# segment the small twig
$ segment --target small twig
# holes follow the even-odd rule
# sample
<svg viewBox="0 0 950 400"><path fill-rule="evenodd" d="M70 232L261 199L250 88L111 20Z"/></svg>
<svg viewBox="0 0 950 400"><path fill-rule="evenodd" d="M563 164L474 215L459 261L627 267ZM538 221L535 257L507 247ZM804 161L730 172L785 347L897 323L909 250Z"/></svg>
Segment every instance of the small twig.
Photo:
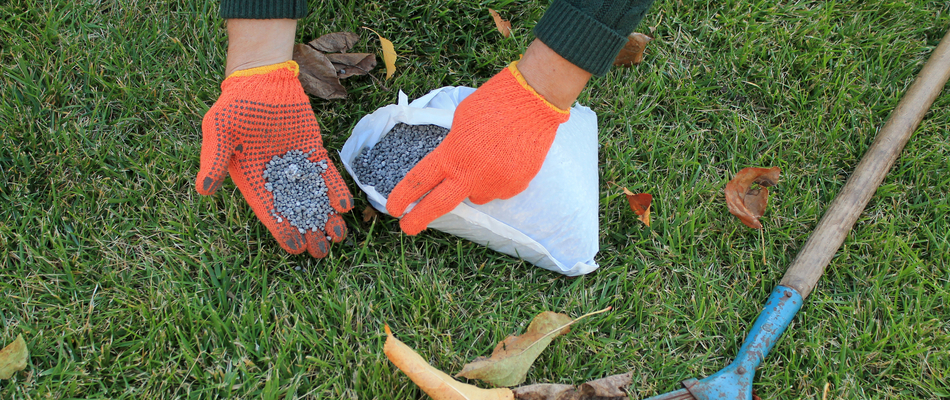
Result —
<svg viewBox="0 0 950 400"><path fill-rule="evenodd" d="M86 327L87 333L91 334L91 315L93 311L94 305L94 298L97 292L99 284L97 283L91 296L88 308L87 315Z"/></svg>

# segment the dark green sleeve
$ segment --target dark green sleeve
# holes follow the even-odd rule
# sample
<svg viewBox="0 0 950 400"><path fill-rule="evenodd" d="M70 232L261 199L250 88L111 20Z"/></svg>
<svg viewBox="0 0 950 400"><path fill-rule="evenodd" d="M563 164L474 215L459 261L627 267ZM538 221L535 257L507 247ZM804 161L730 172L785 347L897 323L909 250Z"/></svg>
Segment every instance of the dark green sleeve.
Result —
<svg viewBox="0 0 950 400"><path fill-rule="evenodd" d="M227 19L233 18L238 19L299 19L304 18L307 14L307 0L221 0L220 14L222 18Z"/></svg>
<svg viewBox="0 0 950 400"><path fill-rule="evenodd" d="M609 70L613 61L627 41L627 36L634 31L652 4L654 0L554 0L534 29L536 37L557 53L574 64L595 75L605 75Z"/></svg>

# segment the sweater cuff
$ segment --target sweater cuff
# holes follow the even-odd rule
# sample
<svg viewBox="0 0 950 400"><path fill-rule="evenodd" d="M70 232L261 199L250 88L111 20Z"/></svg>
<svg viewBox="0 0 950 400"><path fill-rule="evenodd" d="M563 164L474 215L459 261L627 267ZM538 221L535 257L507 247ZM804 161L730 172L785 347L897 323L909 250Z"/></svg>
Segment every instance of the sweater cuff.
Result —
<svg viewBox="0 0 950 400"><path fill-rule="evenodd" d="M221 0L220 16L225 19L299 19L304 18L307 14L307 0L282 0L278 1L270 0Z"/></svg>
<svg viewBox="0 0 950 400"><path fill-rule="evenodd" d="M581 68L595 75L602 76L609 71L616 56L627 42L627 38L617 33L604 24L577 9L566 1L554 1L534 28L534 33L536 37L562 57Z"/></svg>

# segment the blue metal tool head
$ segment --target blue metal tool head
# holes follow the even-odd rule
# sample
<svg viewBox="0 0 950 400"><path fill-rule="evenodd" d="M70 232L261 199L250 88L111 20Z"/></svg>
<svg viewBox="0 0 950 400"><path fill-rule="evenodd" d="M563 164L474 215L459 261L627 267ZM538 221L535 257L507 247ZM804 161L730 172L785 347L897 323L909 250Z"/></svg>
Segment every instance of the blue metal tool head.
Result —
<svg viewBox="0 0 950 400"><path fill-rule="evenodd" d="M752 400L752 383L756 369L777 341L802 306L803 298L795 289L779 285L774 289L733 362L722 370L702 380L690 379L683 382L683 389L647 399L654 400L694 399L705 400L712 399L727 400Z"/></svg>

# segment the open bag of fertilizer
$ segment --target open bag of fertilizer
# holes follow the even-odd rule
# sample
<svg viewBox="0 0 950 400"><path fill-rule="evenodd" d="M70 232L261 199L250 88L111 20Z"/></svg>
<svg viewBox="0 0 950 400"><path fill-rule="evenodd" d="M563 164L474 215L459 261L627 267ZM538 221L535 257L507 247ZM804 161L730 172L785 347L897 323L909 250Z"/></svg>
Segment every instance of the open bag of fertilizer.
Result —
<svg viewBox="0 0 950 400"><path fill-rule="evenodd" d="M593 260L599 249L597 142L597 115L587 107L576 105L571 110L570 119L559 127L553 144L539 172L523 192L507 200L495 200L483 205L475 205L467 199L452 211L430 223L427 228L443 231L472 241L500 252L521 258L537 266L570 276L586 275L599 267ZM361 182L355 167L361 152L372 148L399 123L411 125L434 125L447 129L451 128L454 112L459 103L476 89L466 87L443 87L409 103L406 95L400 91L398 104L383 107L359 121L340 152L343 165L365 193L374 208L386 213L386 198L373 186Z"/></svg>

